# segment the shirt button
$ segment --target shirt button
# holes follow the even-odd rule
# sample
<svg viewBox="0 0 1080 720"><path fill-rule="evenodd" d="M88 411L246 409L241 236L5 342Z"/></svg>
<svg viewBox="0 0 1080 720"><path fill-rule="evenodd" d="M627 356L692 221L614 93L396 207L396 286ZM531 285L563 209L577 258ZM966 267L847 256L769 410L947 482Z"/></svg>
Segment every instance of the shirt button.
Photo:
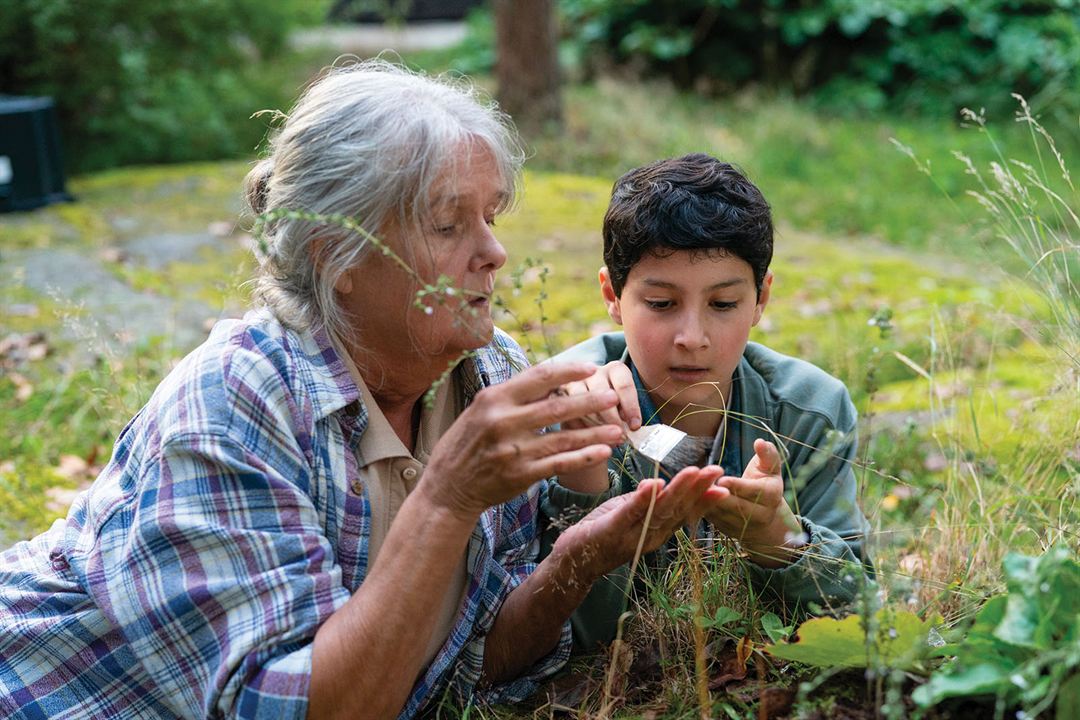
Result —
<svg viewBox="0 0 1080 720"><path fill-rule="evenodd" d="M351 483L351 489L355 495L362 495L364 487L362 482L358 479L354 479Z"/></svg>
<svg viewBox="0 0 1080 720"><path fill-rule="evenodd" d="M405 480L410 481L415 479L417 475L417 471L414 467L410 466L402 470L402 475Z"/></svg>

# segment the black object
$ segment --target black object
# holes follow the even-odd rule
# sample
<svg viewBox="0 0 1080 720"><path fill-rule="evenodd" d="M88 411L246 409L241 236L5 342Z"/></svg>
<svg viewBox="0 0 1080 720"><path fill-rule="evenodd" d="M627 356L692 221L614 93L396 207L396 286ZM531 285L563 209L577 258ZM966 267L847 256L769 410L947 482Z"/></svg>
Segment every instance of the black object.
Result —
<svg viewBox="0 0 1080 720"><path fill-rule="evenodd" d="M380 23L388 21L406 21L404 22L462 20L471 9L482 5L484 0L336 0L328 14L328 20L337 22Z"/></svg>
<svg viewBox="0 0 1080 720"><path fill-rule="evenodd" d="M65 191L65 178L60 140L53 100L47 97L0 96L0 212L28 210L56 202L70 201L74 198Z"/></svg>

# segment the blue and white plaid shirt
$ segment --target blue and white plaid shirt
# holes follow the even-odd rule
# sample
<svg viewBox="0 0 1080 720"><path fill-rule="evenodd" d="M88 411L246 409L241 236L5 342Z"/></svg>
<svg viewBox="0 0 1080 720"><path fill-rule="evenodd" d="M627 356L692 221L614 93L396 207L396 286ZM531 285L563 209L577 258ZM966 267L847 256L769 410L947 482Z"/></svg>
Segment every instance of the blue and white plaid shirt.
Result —
<svg viewBox="0 0 1080 720"><path fill-rule="evenodd" d="M310 677L312 642L318 628L349 599L366 577L371 508L364 494L351 489L358 472L355 452L369 419L354 382L325 334L291 332L264 311L217 324L207 342L179 363L118 438L111 461L93 484L49 531L0 554L0 718L206 717L305 718ZM486 637L507 594L533 570L537 546L537 487L483 514L469 542L467 560L469 579L463 605L449 638L415 686L399 717L409 718L446 694L499 702L520 699L565 662L571 645L568 624L558 647L522 679L476 696ZM493 341L459 369L468 401L485 384L503 382L527 363L516 343L498 330Z"/></svg>

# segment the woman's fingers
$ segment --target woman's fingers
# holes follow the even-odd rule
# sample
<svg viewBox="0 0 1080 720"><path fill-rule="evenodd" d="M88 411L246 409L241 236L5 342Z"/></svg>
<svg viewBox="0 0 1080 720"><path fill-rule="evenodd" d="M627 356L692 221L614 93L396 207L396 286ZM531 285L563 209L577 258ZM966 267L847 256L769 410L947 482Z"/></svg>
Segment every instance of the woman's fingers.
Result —
<svg viewBox="0 0 1080 720"><path fill-rule="evenodd" d="M621 430L618 425L601 425L575 429L568 429L550 432L528 438L528 444L527 455L531 458L537 458L577 450L591 445L600 444L610 446L618 443L622 435Z"/></svg>
<svg viewBox="0 0 1080 720"><path fill-rule="evenodd" d="M504 393L513 404L531 403L546 398L561 387L570 383L583 380L596 372L597 367L589 363L544 363L531 367L502 384L487 389L480 394Z"/></svg>
<svg viewBox="0 0 1080 720"><path fill-rule="evenodd" d="M537 480L579 470L607 460L611 453L611 446L604 444L596 444L570 451L554 454L531 460L524 460L521 464L522 477Z"/></svg>

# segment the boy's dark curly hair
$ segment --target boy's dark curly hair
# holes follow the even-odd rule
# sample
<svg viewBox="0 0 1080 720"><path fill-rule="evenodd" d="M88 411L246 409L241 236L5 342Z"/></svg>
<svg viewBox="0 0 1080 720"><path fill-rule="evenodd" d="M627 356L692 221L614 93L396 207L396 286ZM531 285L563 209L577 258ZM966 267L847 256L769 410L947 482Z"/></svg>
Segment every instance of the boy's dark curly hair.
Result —
<svg viewBox="0 0 1080 720"><path fill-rule="evenodd" d="M770 207L758 188L735 167L701 152L676 158L661 160L629 171L616 181L603 224L604 258L616 296L620 295L631 268L647 254L663 257L681 249L739 257L751 266L759 294L773 254L773 229Z"/></svg>

